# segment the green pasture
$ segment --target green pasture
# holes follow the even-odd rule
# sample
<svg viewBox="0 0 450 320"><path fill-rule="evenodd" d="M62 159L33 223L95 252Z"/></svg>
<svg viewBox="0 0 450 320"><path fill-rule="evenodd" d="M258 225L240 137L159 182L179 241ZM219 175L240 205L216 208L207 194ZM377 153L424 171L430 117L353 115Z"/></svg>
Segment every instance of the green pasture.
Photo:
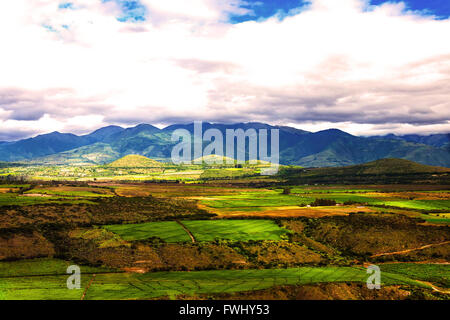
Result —
<svg viewBox="0 0 450 320"><path fill-rule="evenodd" d="M396 263L394 264L384 264L380 265L381 271L390 273L401 274L411 278L431 282L440 285L445 288L450 288L450 265L438 264L425 264L403 263Z"/></svg>
<svg viewBox="0 0 450 320"><path fill-rule="evenodd" d="M217 239L234 241L267 240L282 240L282 236L289 233L289 231L278 226L271 220L197 220L193 221L181 221L191 232L197 241L204 242L209 242ZM129 241L138 240L142 240L154 237L160 238L166 242L191 242L189 235L179 224L173 221L165 221L161 222L152 222L137 224L114 225L104 226L107 230L117 234L123 239Z"/></svg>
<svg viewBox="0 0 450 320"><path fill-rule="evenodd" d="M80 299L91 278L93 280L85 296L85 300L140 299L163 298L174 298L179 295L193 296L201 294L230 293L264 289L279 285L296 285L335 282L354 282L365 283L368 276L365 269L353 267L299 267L301 268L242 270L227 270L180 272L159 272L142 274L130 273L97 273L94 279L91 273L83 273L83 268L81 276L82 290L70 290L66 288L67 275L55 275L31 276L0 278L0 299L11 300L17 299L32 300L49 300ZM426 285L415 281L405 275L383 272L381 277L382 285L402 284L430 288Z"/></svg>
<svg viewBox="0 0 450 320"><path fill-rule="evenodd" d="M59 203L66 203L75 204L79 203L92 204L96 204L88 200L80 199L69 199L59 196L42 197L40 196L27 196L21 195L14 193L0 193L0 206L8 206L13 205L24 206L40 204Z"/></svg>
<svg viewBox="0 0 450 320"><path fill-rule="evenodd" d="M97 193L89 191L81 191L75 190L71 191L61 190L53 190L36 188L26 192L26 194L39 194L52 195L70 197L111 197L115 196L113 194L109 194Z"/></svg>
<svg viewBox="0 0 450 320"><path fill-rule="evenodd" d="M438 224L450 224L450 213L441 213L437 214L435 213L432 213L428 214L421 214L419 215L420 217L421 218L428 222Z"/></svg>
<svg viewBox="0 0 450 320"><path fill-rule="evenodd" d="M184 229L175 221L164 221L162 222L152 222L137 224L109 225L103 227L108 230L119 235L123 239L129 241L138 240L142 240L154 237L158 237L167 242L188 242L192 240Z"/></svg>
<svg viewBox="0 0 450 320"><path fill-rule="evenodd" d="M288 234L288 230L281 228L271 220L197 220L195 221L183 221L183 223L193 234L197 241L205 242L212 241L216 239L221 239L235 241L266 240L272 240L277 241L282 240L282 236Z"/></svg>
<svg viewBox="0 0 450 320"><path fill-rule="evenodd" d="M202 200L202 203L213 208L229 208L252 207L267 207L290 206L295 206L306 205L314 201L314 198L310 197L293 195L283 195L279 192L264 190L257 192L249 192L236 195L230 195L214 197L214 200Z"/></svg>
<svg viewBox="0 0 450 320"><path fill-rule="evenodd" d="M397 201L388 201L384 202L384 205L397 207L402 208L421 210L450 210L450 200L399 200Z"/></svg>
<svg viewBox="0 0 450 320"><path fill-rule="evenodd" d="M291 193L294 194L308 194L312 193L316 194L317 193L322 194L333 193L357 193L355 194L361 193L376 192L376 190L374 189L348 189L336 187L337 188L331 188L317 189L309 187L300 187L296 186L291 188ZM282 191L282 189L277 189L277 191Z"/></svg>

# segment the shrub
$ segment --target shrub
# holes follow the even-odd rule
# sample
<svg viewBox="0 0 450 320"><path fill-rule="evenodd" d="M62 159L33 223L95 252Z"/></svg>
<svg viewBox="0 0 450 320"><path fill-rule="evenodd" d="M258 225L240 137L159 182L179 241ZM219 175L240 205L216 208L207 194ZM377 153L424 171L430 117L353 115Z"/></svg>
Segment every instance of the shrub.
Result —
<svg viewBox="0 0 450 320"><path fill-rule="evenodd" d="M336 201L331 199L316 199L313 203L309 204L314 207L321 206L334 206L336 205Z"/></svg>

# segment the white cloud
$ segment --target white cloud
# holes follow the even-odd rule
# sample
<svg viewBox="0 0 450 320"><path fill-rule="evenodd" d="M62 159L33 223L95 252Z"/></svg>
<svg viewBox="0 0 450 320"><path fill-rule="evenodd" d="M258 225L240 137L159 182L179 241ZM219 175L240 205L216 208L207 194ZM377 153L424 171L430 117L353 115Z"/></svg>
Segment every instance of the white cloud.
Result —
<svg viewBox="0 0 450 320"><path fill-rule="evenodd" d="M142 1L148 8L147 21L138 23L119 22L120 9L113 1L73 0L75 10L60 10L56 0L16 0L0 2L0 38L3 42L0 57L0 123L10 130L33 132L87 130L108 123L169 123L173 121L205 120L218 121L263 121L293 124L313 130L326 125L345 128L353 133L379 133L379 126L391 123L394 132L413 131L422 132L449 131L450 89L450 43L447 39L450 32L450 20L438 20L412 12L405 12L403 4L372 6L361 0L315 0L296 14L280 21L278 17L235 24L226 23L228 14L247 14L238 0ZM32 117L40 114L43 118L37 120Z"/></svg>

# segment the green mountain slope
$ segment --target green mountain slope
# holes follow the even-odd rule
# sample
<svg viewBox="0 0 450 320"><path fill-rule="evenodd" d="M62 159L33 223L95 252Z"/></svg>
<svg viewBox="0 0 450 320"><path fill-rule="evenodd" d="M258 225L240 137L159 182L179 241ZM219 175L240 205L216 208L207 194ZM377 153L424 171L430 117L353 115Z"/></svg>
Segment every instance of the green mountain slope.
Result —
<svg viewBox="0 0 450 320"><path fill-rule="evenodd" d="M159 162L140 155L128 155L126 156L114 161L108 165L109 167L120 168L148 168L161 167L164 165L163 164Z"/></svg>

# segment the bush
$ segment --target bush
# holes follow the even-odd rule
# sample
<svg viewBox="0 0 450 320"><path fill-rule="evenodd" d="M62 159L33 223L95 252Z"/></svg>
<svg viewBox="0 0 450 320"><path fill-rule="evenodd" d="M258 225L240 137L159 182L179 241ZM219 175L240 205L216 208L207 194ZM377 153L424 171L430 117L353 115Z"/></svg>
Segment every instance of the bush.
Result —
<svg viewBox="0 0 450 320"><path fill-rule="evenodd" d="M337 204L335 200L329 199L316 199L313 203L309 204L314 207L321 206L335 206Z"/></svg>

